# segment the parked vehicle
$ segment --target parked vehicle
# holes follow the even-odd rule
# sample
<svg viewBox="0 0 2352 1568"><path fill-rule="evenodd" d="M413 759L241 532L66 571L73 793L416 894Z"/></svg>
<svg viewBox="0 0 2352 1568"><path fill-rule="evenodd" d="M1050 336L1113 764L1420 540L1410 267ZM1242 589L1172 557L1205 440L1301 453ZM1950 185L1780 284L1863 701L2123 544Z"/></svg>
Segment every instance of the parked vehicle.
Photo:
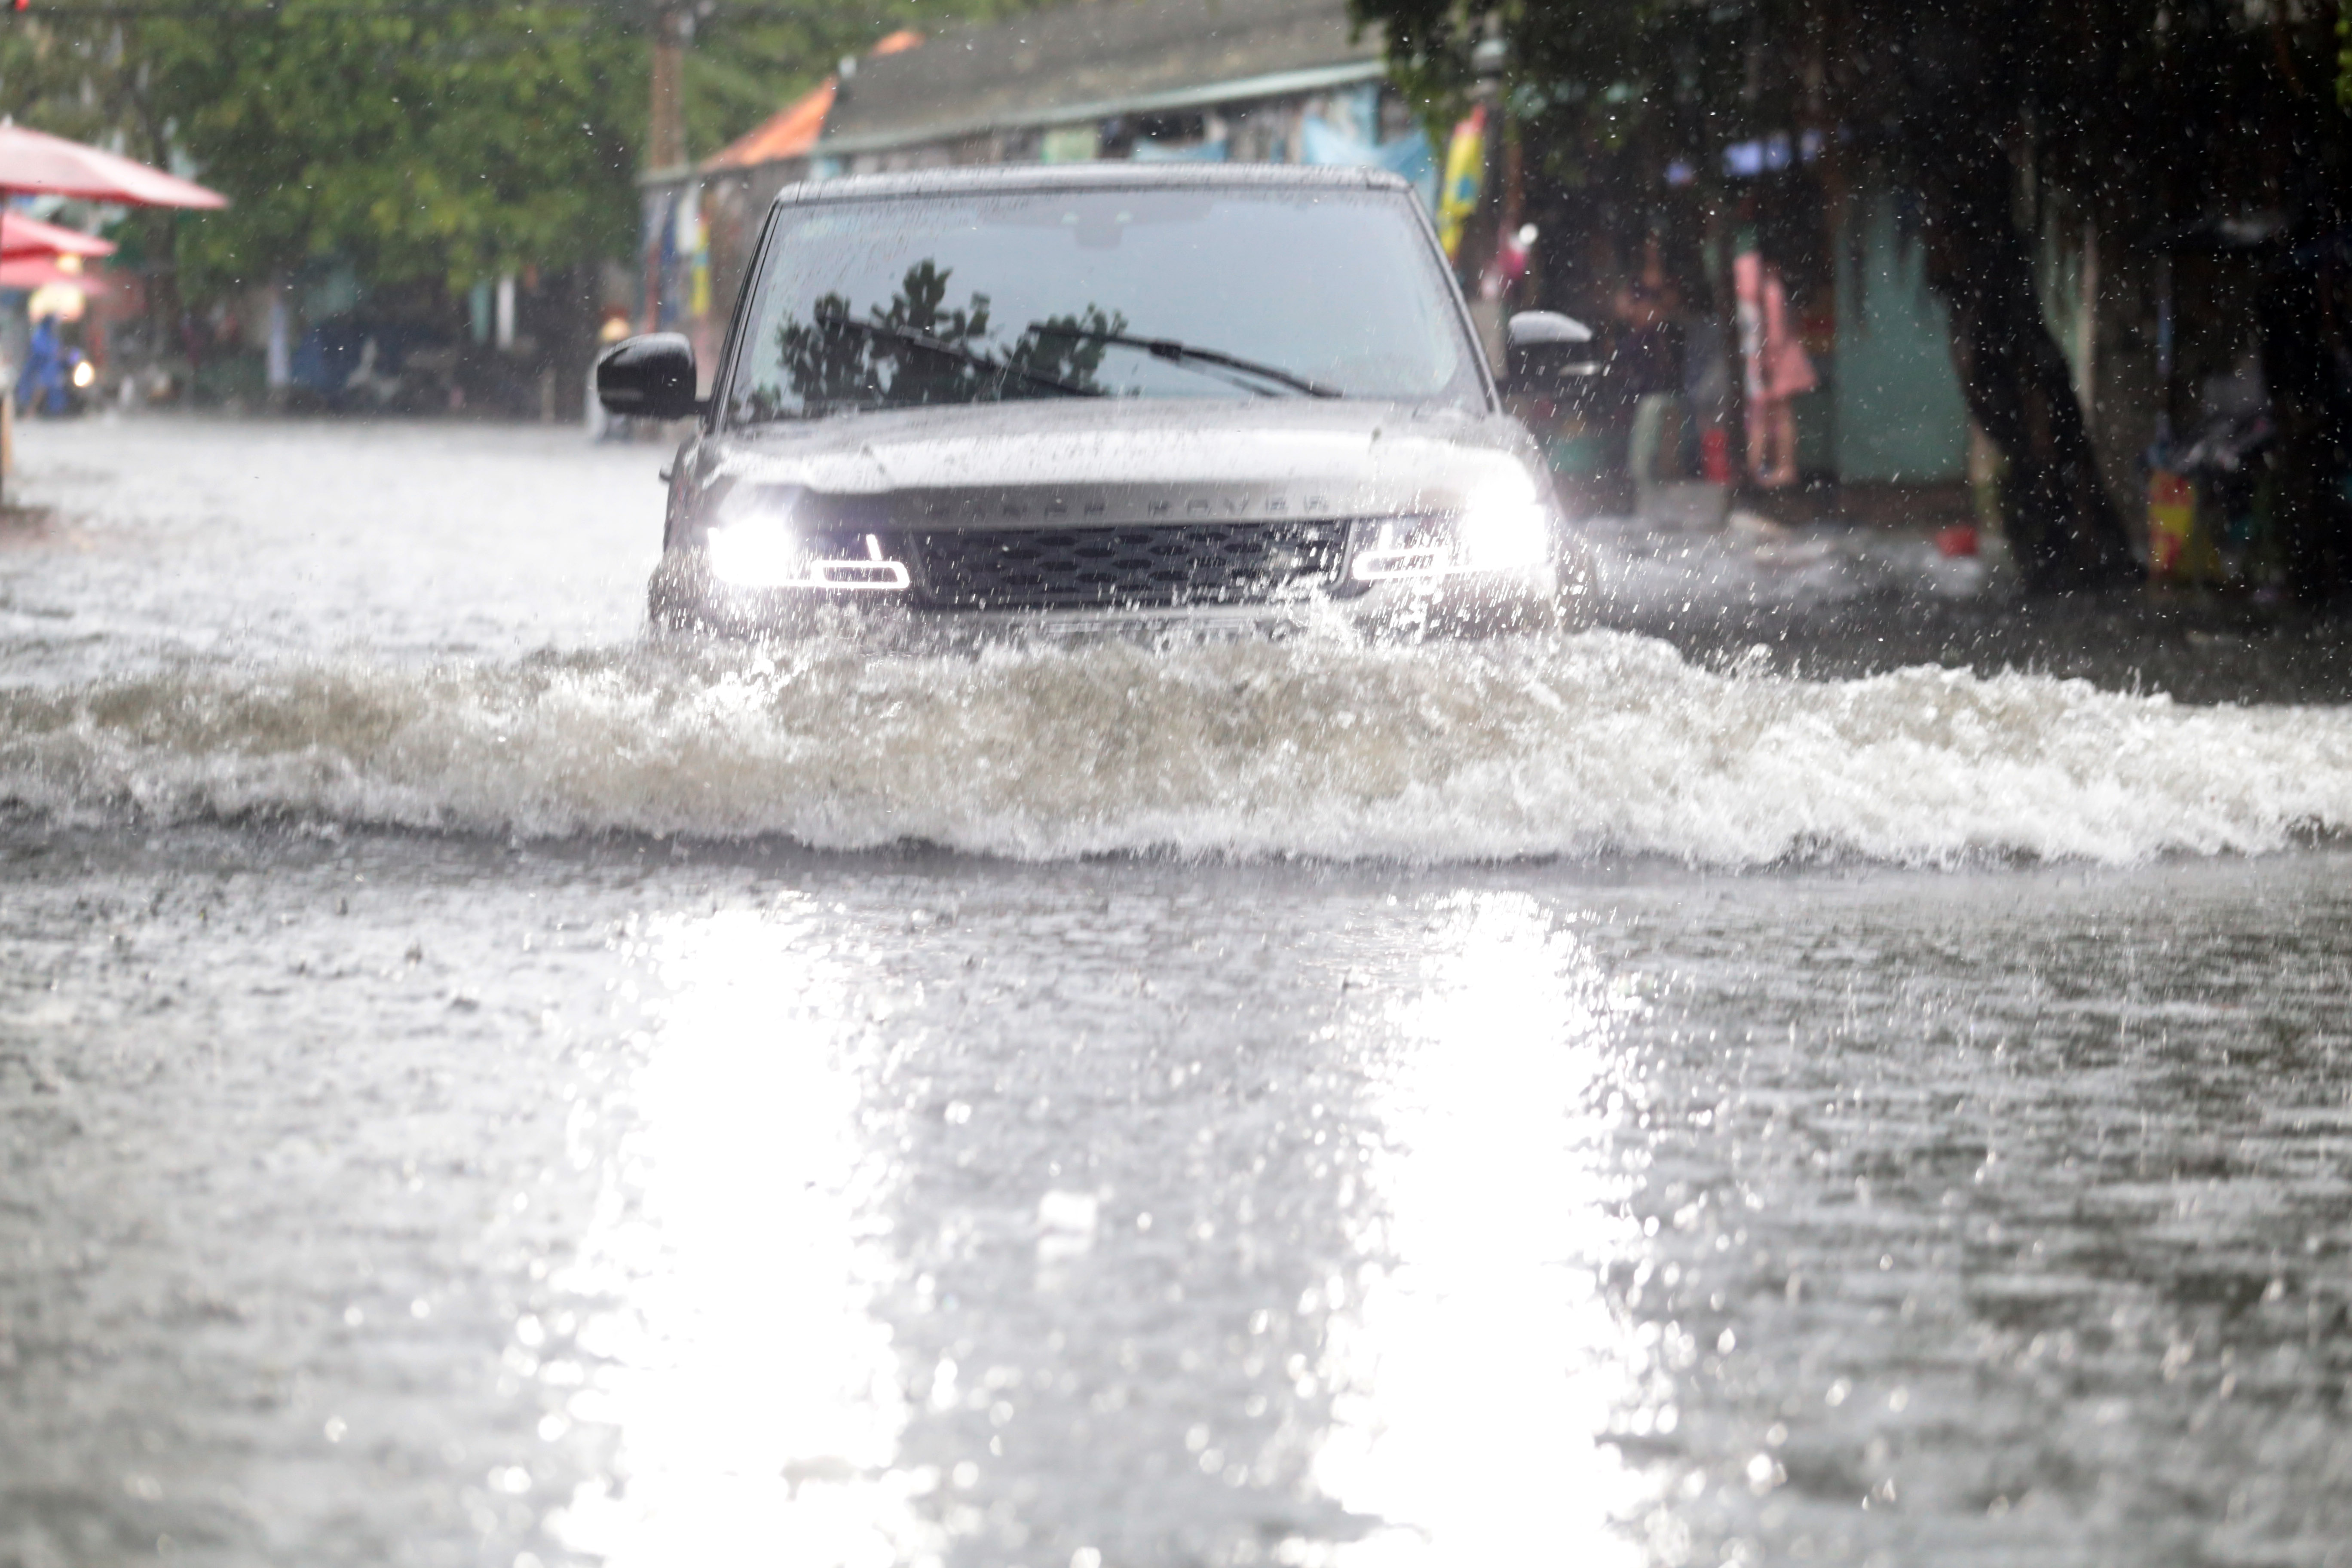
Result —
<svg viewBox="0 0 2352 1568"><path fill-rule="evenodd" d="M599 362L599 398L615 416L695 419L672 472L664 555L650 591L656 623L742 630L789 628L842 616L968 626L1006 618L1084 623L1205 619L1486 626L1553 618L1583 590L1581 558L1531 437L1503 408L1461 298L1422 209L1402 179L1360 169L1104 164L957 170L804 184L780 194L704 399L690 346L676 333L628 339ZM1554 343L1588 335L1563 317L1517 318L1515 341Z"/></svg>

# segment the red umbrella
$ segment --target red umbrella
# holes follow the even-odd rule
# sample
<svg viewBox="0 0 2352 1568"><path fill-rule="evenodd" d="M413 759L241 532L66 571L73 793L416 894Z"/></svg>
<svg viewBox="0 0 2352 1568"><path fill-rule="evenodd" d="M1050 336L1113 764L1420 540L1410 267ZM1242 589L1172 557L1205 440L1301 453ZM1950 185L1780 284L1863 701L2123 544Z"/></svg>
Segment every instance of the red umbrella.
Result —
<svg viewBox="0 0 2352 1568"><path fill-rule="evenodd" d="M0 122L0 191L55 195L115 205L215 208L227 205L225 197L202 186L123 157L8 122Z"/></svg>
<svg viewBox="0 0 2352 1568"><path fill-rule="evenodd" d="M113 255L117 247L111 242L68 228L37 220L15 212L0 213L0 264L26 259L46 259L65 254L94 258Z"/></svg>

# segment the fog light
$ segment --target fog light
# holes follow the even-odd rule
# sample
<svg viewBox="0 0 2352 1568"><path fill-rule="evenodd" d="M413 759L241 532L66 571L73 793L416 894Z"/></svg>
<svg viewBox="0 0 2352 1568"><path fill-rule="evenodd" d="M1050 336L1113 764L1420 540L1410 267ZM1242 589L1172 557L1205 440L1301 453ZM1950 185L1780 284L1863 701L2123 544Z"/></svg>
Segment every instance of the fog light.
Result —
<svg viewBox="0 0 2352 1568"><path fill-rule="evenodd" d="M811 560L808 563L808 574L814 584L836 589L898 591L908 587L909 577L904 563L886 556L877 534L862 535L864 556Z"/></svg>

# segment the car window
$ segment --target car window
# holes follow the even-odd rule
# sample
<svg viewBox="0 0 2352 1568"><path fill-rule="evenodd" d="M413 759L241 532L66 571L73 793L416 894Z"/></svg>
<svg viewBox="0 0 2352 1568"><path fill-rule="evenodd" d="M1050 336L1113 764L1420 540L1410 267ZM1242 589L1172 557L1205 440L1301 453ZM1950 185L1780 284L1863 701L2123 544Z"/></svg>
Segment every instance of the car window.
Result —
<svg viewBox="0 0 2352 1568"><path fill-rule="evenodd" d="M1079 396L1210 398L1312 395L1480 404L1485 393L1439 258L1404 195L1370 191L1191 189L1012 193L964 198L910 197L817 202L786 211L773 229L729 394L728 417L740 424L925 405Z"/></svg>

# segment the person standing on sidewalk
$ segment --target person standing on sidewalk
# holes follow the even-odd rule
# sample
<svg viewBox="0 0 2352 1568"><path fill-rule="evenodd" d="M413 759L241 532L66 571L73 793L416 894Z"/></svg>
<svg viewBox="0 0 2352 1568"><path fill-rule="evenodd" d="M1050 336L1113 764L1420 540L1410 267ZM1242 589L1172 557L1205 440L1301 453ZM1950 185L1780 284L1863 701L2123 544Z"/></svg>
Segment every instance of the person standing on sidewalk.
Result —
<svg viewBox="0 0 2352 1568"><path fill-rule="evenodd" d="M1767 489L1785 488L1797 481L1795 416L1791 400L1819 385L1818 375L1791 324L1785 285L1778 267L1764 258L1751 236L1745 236L1734 262L1735 285L1744 363L1748 467L1755 482Z"/></svg>

